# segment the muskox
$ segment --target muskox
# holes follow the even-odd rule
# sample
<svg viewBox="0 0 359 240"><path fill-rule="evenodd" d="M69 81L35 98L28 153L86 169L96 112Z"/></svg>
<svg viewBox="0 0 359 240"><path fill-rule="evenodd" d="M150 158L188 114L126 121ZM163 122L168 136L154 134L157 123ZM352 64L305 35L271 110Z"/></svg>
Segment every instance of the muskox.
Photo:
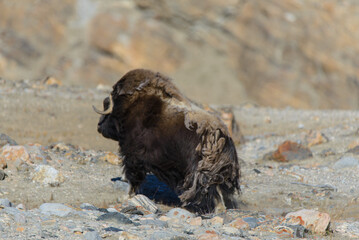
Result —
<svg viewBox="0 0 359 240"><path fill-rule="evenodd" d="M104 110L100 111L94 107L95 111L101 115L98 125L98 132L105 137L119 142L120 148L120 154L124 157L123 162L124 175L131 185L130 196L134 194L144 180L147 173L152 173L160 180L164 182L178 194L183 206L193 211L204 213L221 211L227 208L236 208L236 203L234 195L239 194L240 188L239 182L240 174L240 168L236 151L234 144L225 125L216 114L206 111L199 105L190 100L181 93L169 78L161 74L142 69L136 69L125 74L114 86L110 96L104 99L103 104Z"/></svg>

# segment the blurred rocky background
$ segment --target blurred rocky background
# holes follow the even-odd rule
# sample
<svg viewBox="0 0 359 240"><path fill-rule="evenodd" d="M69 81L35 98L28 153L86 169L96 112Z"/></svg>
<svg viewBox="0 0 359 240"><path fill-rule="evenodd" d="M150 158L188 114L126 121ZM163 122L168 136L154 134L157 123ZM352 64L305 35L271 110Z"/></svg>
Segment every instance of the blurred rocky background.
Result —
<svg viewBox="0 0 359 240"><path fill-rule="evenodd" d="M160 71L172 77L180 88L194 100L209 103L238 105L249 101L263 106L314 109L359 109L359 0L328 0L324 1L306 0L183 0L179 1L159 0L61 0L36 0L18 1L0 0L0 76L5 79L13 80L32 79L45 79L50 76L66 85L78 85L91 87L102 86L111 86L126 72L131 69L141 67Z"/></svg>

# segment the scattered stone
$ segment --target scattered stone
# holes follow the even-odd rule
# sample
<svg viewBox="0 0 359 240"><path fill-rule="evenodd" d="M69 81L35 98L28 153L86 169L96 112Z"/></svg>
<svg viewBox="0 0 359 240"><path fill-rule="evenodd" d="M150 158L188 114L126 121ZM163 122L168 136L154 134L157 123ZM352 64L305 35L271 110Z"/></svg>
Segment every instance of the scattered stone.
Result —
<svg viewBox="0 0 359 240"><path fill-rule="evenodd" d="M249 224L242 219L240 218L238 218L234 220L228 224L231 228L232 227L239 229L246 230L250 228Z"/></svg>
<svg viewBox="0 0 359 240"><path fill-rule="evenodd" d="M119 212L127 214L144 215L145 214L141 211L136 208L138 207L132 206L128 206L126 207L120 210L122 211Z"/></svg>
<svg viewBox="0 0 359 240"><path fill-rule="evenodd" d="M103 231L115 232L119 232L124 230L114 227L108 227L103 229L105 230Z"/></svg>
<svg viewBox="0 0 359 240"><path fill-rule="evenodd" d="M4 133L0 133L0 148L1 148L6 145L8 144L13 146L18 145L14 140L5 134Z"/></svg>
<svg viewBox="0 0 359 240"><path fill-rule="evenodd" d="M146 210L152 213L156 213L158 211L158 207L147 197L145 195L139 194L137 195L136 195L132 198L128 200L129 205L135 206L136 207L140 206L144 208Z"/></svg>
<svg viewBox="0 0 359 240"><path fill-rule="evenodd" d="M45 78L43 82L45 85L52 86L62 86L62 82L54 77L50 76L46 78Z"/></svg>
<svg viewBox="0 0 359 240"><path fill-rule="evenodd" d="M348 153L352 153L358 155L359 153L359 146L354 146L356 147L351 148L346 152Z"/></svg>
<svg viewBox="0 0 359 240"><path fill-rule="evenodd" d="M285 141L280 145L276 151L268 153L262 158L265 160L272 160L280 162L287 162L293 160L302 160L313 156L313 155L309 148L295 142L287 141Z"/></svg>
<svg viewBox="0 0 359 240"><path fill-rule="evenodd" d="M293 230L293 232L292 233L294 237L300 238L304 238L307 237L309 231L308 230L308 229L301 225L289 225L287 226Z"/></svg>
<svg viewBox="0 0 359 240"><path fill-rule="evenodd" d="M216 232L212 231L206 231L206 233L198 236L197 240L221 240L221 238Z"/></svg>
<svg viewBox="0 0 359 240"><path fill-rule="evenodd" d="M227 226L223 226L221 229L224 234L231 236L237 236L241 234L240 230L234 227Z"/></svg>
<svg viewBox="0 0 359 240"><path fill-rule="evenodd" d="M336 226L335 231L343 235L352 239L359 239L359 221L355 221L357 222L347 222L336 224Z"/></svg>
<svg viewBox="0 0 359 240"><path fill-rule="evenodd" d="M84 239L87 240L102 240L102 239L97 231L91 231L84 234Z"/></svg>
<svg viewBox="0 0 359 240"><path fill-rule="evenodd" d="M155 219L147 219L143 220L140 220L141 225L150 225L159 227L166 228L168 227L168 223L167 222Z"/></svg>
<svg viewBox="0 0 359 240"><path fill-rule="evenodd" d="M183 240L188 239L184 236L173 232L167 231L158 231L156 232L155 232L147 239L152 240Z"/></svg>
<svg viewBox="0 0 359 240"><path fill-rule="evenodd" d="M65 179L62 173L51 166L47 165L38 165L34 170L33 177L32 175L32 180L43 184L47 184L51 186L58 186L65 181Z"/></svg>
<svg viewBox="0 0 359 240"><path fill-rule="evenodd" d="M26 222L26 217L24 213L25 212L19 211L21 210L11 207L5 207L3 211L10 215L12 215L14 220L16 223L25 224Z"/></svg>
<svg viewBox="0 0 359 240"><path fill-rule="evenodd" d="M12 203L7 199L0 199L0 209L6 207L11 207L12 205Z"/></svg>
<svg viewBox="0 0 359 240"><path fill-rule="evenodd" d="M185 221L190 218L194 218L195 216L194 214L184 209L180 208L172 208L166 215L167 217L177 219L184 221Z"/></svg>
<svg viewBox="0 0 359 240"><path fill-rule="evenodd" d="M100 160L107 162L114 165L120 165L122 162L122 160L115 154L111 152L106 152L104 156L100 157Z"/></svg>
<svg viewBox="0 0 359 240"><path fill-rule="evenodd" d="M259 225L259 220L257 218L251 217L244 217L243 219L247 224L248 222L248 224L251 229L254 228L258 227Z"/></svg>
<svg viewBox="0 0 359 240"><path fill-rule="evenodd" d="M59 203L43 203L39 208L39 209L42 214L49 215L55 215L60 217L64 217L70 214L71 213L75 212L75 210L63 204Z"/></svg>
<svg viewBox="0 0 359 240"><path fill-rule="evenodd" d="M96 211L99 209L91 204L87 203L82 203L80 206L81 209L88 210Z"/></svg>
<svg viewBox="0 0 359 240"><path fill-rule="evenodd" d="M197 217L195 218L191 218L187 220L188 224L192 225L193 226L201 226L202 224L202 219L201 217Z"/></svg>
<svg viewBox="0 0 359 240"><path fill-rule="evenodd" d="M331 156L337 154L331 149L324 149L324 150L320 152L320 156L322 157L326 157Z"/></svg>
<svg viewBox="0 0 359 240"><path fill-rule="evenodd" d="M7 168L7 164L6 159L0 156L0 170Z"/></svg>
<svg viewBox="0 0 359 240"><path fill-rule="evenodd" d="M358 145L359 147L359 139L357 139L353 141L349 144L348 149L352 149L357 147Z"/></svg>
<svg viewBox="0 0 359 240"><path fill-rule="evenodd" d="M324 234L328 228L330 221L330 216L326 213L322 213L318 211L314 210L313 210L304 209L299 211L295 212L288 213L285 217L287 221L287 224L296 225L301 225L313 232L316 233Z"/></svg>
<svg viewBox="0 0 359 240"><path fill-rule="evenodd" d="M48 157L42 149L41 150L41 145L25 145L26 149L28 152L30 156L31 162L41 163L43 164L47 164L47 161L48 159L51 160L49 156Z"/></svg>
<svg viewBox="0 0 359 240"><path fill-rule="evenodd" d="M97 221L111 221L120 224L132 224L133 222L127 217L121 213L117 212L109 212L111 213L106 213L102 215L97 218Z"/></svg>
<svg viewBox="0 0 359 240"><path fill-rule="evenodd" d="M320 131L310 130L308 134L305 136L304 141L308 147L315 146L313 145L317 145L328 142L328 138L323 134Z"/></svg>
<svg viewBox="0 0 359 240"><path fill-rule="evenodd" d="M221 227L223 225L224 221L224 219L222 217L216 216L211 219L209 221L212 226L216 226Z"/></svg>
<svg viewBox="0 0 359 240"><path fill-rule="evenodd" d="M20 210L26 210L25 206L24 205L20 203L21 204L19 204L15 207Z"/></svg>
<svg viewBox="0 0 359 240"><path fill-rule="evenodd" d="M353 167L358 167L359 165L359 160L357 158L349 156L345 156L343 157L335 163L334 162L333 168L335 169L339 169Z"/></svg>
<svg viewBox="0 0 359 240"><path fill-rule="evenodd" d="M51 146L52 149L59 152L66 152L70 150L70 146L65 144L66 143L59 142L61 143L58 143L54 145Z"/></svg>
<svg viewBox="0 0 359 240"><path fill-rule="evenodd" d="M123 231L119 237L118 240L141 240L144 238L131 233Z"/></svg>
<svg viewBox="0 0 359 240"><path fill-rule="evenodd" d="M7 167L11 169L20 169L22 164L32 164L34 163L30 161L30 156L28 152L24 146L18 146L20 145L14 146L6 145L0 149L0 167L3 169Z"/></svg>

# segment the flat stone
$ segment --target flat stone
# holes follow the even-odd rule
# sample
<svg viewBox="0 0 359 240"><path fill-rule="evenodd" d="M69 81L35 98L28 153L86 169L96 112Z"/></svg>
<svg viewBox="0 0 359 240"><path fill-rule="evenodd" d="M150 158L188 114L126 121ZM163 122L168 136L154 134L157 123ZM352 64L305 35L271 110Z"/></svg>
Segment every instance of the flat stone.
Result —
<svg viewBox="0 0 359 240"><path fill-rule="evenodd" d="M102 215L97 218L97 221L110 221L115 222L121 224L132 224L133 222L127 217L123 214L118 212L110 212Z"/></svg>
<svg viewBox="0 0 359 240"><path fill-rule="evenodd" d="M63 204L59 203L43 203L39 208L39 209L42 214L49 215L54 215L62 217L64 217L70 214L71 213L75 212L75 210Z"/></svg>
<svg viewBox="0 0 359 240"><path fill-rule="evenodd" d="M13 216L15 222L18 223L25 224L26 222L26 217L24 213L18 209L11 207L5 207L3 211L4 211L8 214Z"/></svg>
<svg viewBox="0 0 359 240"><path fill-rule="evenodd" d="M158 210L158 208L155 203L150 200L149 198L144 195L140 194L139 194L128 200L129 205L137 207L140 206L144 208L146 210L152 213L156 213Z"/></svg>
<svg viewBox="0 0 359 240"><path fill-rule="evenodd" d="M166 215L167 217L182 220L184 221L190 218L194 218L195 216L194 214L184 209L180 208L172 208Z"/></svg>
<svg viewBox="0 0 359 240"><path fill-rule="evenodd" d="M359 160L357 158L349 156L345 156L343 157L335 163L334 162L333 168L336 169L340 169L352 167L358 167L359 165Z"/></svg>
<svg viewBox="0 0 359 240"><path fill-rule="evenodd" d="M122 229L114 227L108 227L103 229L104 231L115 232L119 232L124 231Z"/></svg>
<svg viewBox="0 0 359 240"><path fill-rule="evenodd" d="M241 234L240 230L234 227L227 226L223 226L221 229L224 234L231 236L237 236Z"/></svg>
<svg viewBox="0 0 359 240"><path fill-rule="evenodd" d="M155 219L151 220L147 219L145 220L140 220L141 225L150 225L160 227L166 228L168 227L168 223L167 222Z"/></svg>
<svg viewBox="0 0 359 240"><path fill-rule="evenodd" d="M84 239L87 240L102 240L102 239L97 231L91 231L84 234Z"/></svg>

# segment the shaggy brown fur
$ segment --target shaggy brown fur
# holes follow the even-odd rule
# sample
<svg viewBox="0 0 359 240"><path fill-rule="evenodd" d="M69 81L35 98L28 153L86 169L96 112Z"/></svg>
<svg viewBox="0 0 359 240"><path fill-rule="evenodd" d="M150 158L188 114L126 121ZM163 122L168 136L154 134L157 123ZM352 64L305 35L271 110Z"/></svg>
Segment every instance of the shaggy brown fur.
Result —
<svg viewBox="0 0 359 240"><path fill-rule="evenodd" d="M239 184L240 170L236 150L233 142L224 123L216 115L205 110L180 93L170 79L160 74L148 70L138 69L129 72L120 79L113 87L111 98L104 99L104 107L107 111L102 113L98 126L98 131L105 137L110 138L119 142L121 153L124 157L124 173L131 185L132 193L140 186L147 173L151 172L177 192L184 206L192 210L204 213L223 210L223 207L232 208L236 207L233 195L239 192L240 188Z"/></svg>

